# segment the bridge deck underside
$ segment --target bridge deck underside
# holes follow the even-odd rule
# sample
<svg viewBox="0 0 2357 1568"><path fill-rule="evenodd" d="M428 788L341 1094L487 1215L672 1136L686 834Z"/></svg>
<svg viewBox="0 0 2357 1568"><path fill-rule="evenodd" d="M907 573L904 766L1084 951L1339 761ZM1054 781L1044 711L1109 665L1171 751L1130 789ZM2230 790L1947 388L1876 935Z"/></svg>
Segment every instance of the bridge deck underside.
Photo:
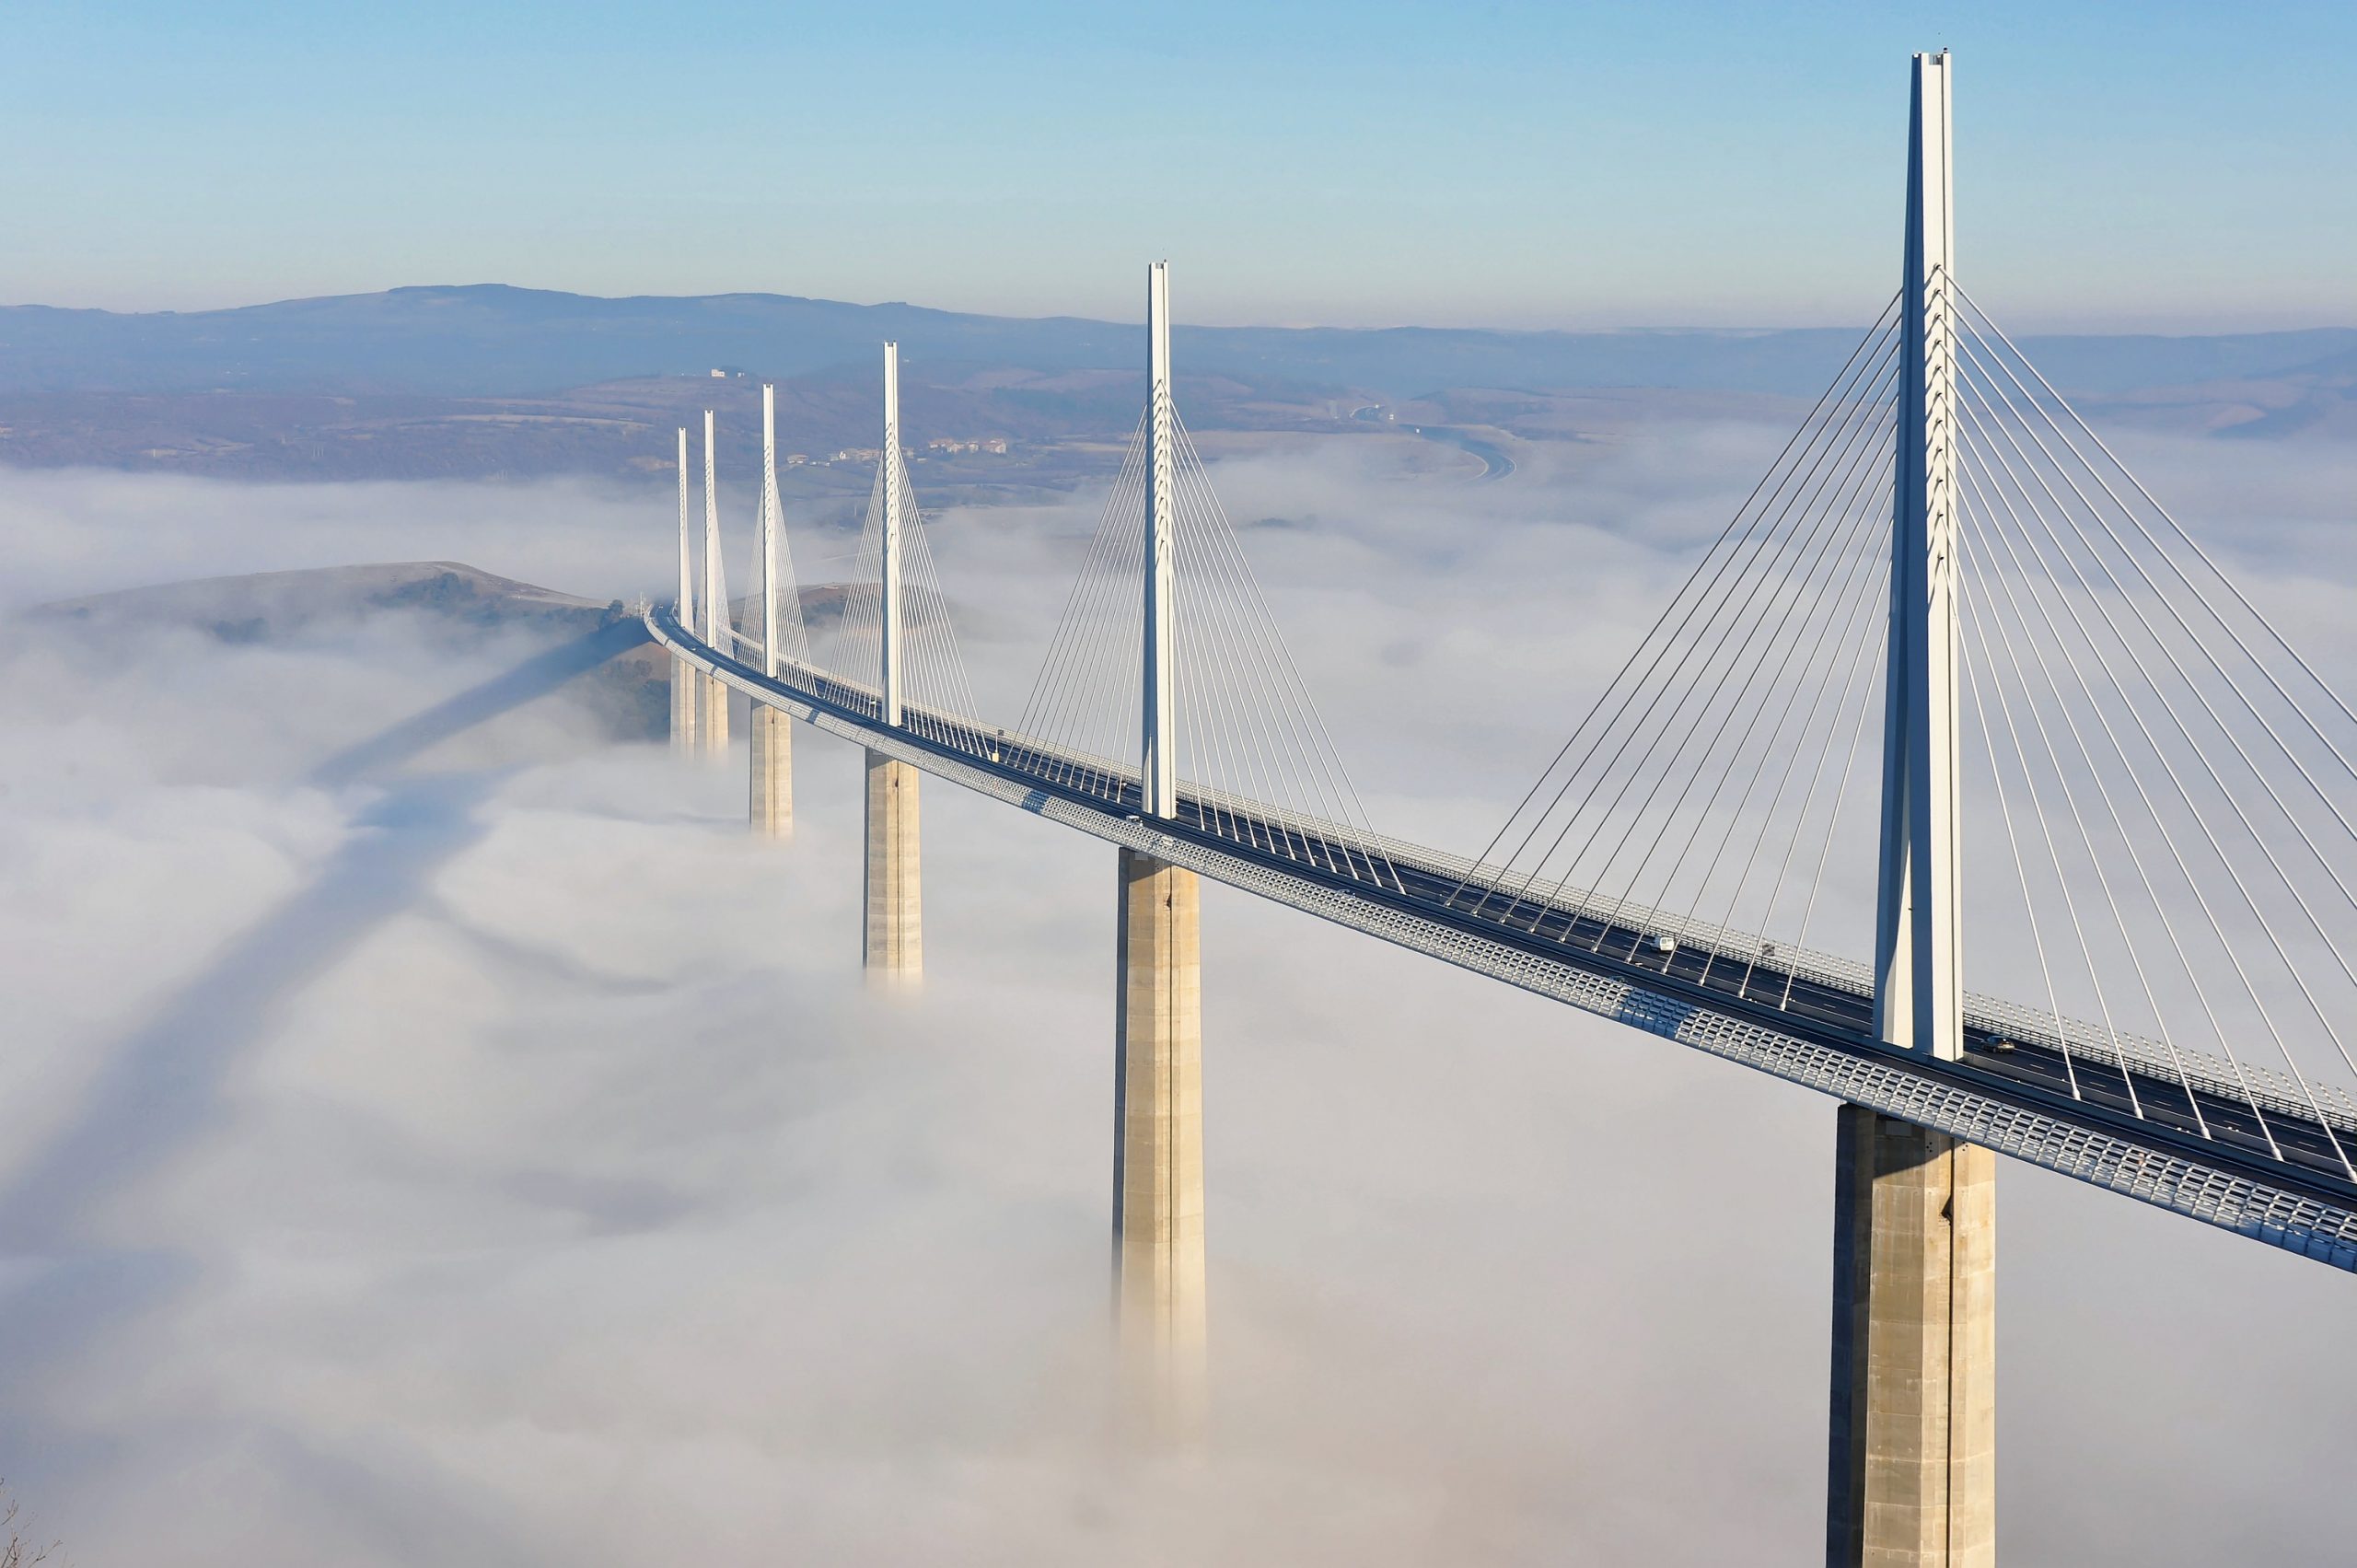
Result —
<svg viewBox="0 0 2357 1568"><path fill-rule="evenodd" d="M1846 977L1733 932L1660 944L1666 926L1626 909L1594 913L1567 901L1491 897L1466 883L1467 864L1438 853L1365 839L1244 802L1183 791L1175 819L1141 821L1136 778L1104 760L1074 756L950 714L911 714L900 728L882 724L874 691L798 664L775 680L687 635L659 610L646 620L657 640L752 698L962 785L1295 908L1768 1073L2357 1272L2357 1199L2333 1143L2357 1147L2357 1120L2330 1108L2331 1132L2309 1107L2277 1090L2250 1094L2221 1071L2122 1050L2107 1060L2076 1041L2066 1070L2063 1039L1968 1010L1965 1060L1949 1063L1885 1048L1873 1037L1872 996Z"/></svg>

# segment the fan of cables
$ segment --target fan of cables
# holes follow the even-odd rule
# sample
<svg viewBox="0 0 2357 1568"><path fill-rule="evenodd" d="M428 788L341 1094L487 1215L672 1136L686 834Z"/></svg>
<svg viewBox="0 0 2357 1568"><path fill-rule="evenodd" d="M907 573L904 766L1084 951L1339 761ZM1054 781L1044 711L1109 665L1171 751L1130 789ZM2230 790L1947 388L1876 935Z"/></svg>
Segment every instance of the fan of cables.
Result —
<svg viewBox="0 0 2357 1568"><path fill-rule="evenodd" d="M810 650L774 472L772 468L765 470L748 580L755 585L755 594L744 615L744 629L734 633L738 656L772 676L786 667L809 665ZM765 662L765 642L773 637L777 645L775 662Z"/></svg>
<svg viewBox="0 0 2357 1568"><path fill-rule="evenodd" d="M2357 852L2357 717L1960 286L1952 287L1966 759L1981 770L1975 841L1991 847L1968 866L1966 974L2013 994L2014 1030L2061 1053L2074 1092L2126 1098L2142 1115L2160 1109L2213 1133L2220 1096L2238 1104L2235 1122L2282 1157L2286 1139L2319 1129L2332 1164L2350 1176L2357 985L2350 953Z"/></svg>
<svg viewBox="0 0 2357 1568"><path fill-rule="evenodd" d="M974 700L902 454L886 453L872 488L847 598L828 640L824 661L831 675L859 690L872 714L881 713L883 640L882 575L887 485L898 487L901 545L900 635L904 726L936 741L968 745L973 733Z"/></svg>
<svg viewBox="0 0 2357 1568"><path fill-rule="evenodd" d="M1873 838L1880 726L1899 343L1894 299L1687 581L1450 897L1461 912L1599 947L1667 933L1707 947L1739 972L1824 940L1828 915L1871 913L1858 900L1829 912L1817 896L1843 825Z"/></svg>
<svg viewBox="0 0 2357 1568"><path fill-rule="evenodd" d="M2070 1093L2357 1179L2357 970L2349 949L2357 900L2357 716L1960 287L1945 279L1932 301L1951 348L1945 402L1957 560L1966 1026L1978 1050L2035 1052ZM1648 940L1682 951L1703 986L1857 1028L1874 980L1853 955L1872 952L1900 352L1894 301L1653 628L1448 900L1459 912L1631 961Z"/></svg>
<svg viewBox="0 0 2357 1568"><path fill-rule="evenodd" d="M1182 820L1265 855L1309 865L1388 888L1397 882L1245 556L1238 535L1213 493L1203 459L1182 423L1173 412L1170 548L1174 738ZM1139 799L1148 431L1140 420L1017 726L1038 749L1038 765L1052 783L1133 807Z"/></svg>

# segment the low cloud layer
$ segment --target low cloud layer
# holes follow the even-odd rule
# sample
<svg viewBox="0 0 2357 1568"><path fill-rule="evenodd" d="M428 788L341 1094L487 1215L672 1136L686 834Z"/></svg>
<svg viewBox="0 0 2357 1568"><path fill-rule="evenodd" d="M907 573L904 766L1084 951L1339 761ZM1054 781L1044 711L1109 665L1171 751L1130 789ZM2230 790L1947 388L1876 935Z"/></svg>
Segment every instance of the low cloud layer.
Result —
<svg viewBox="0 0 2357 1568"><path fill-rule="evenodd" d="M743 772L599 743L596 720L559 696L436 749L395 779L325 791L304 781L319 761L528 655L525 645L440 652L421 628L389 620L290 646L228 647L179 633L96 645L10 634L0 653L0 926L14 1049L0 1055L0 1471L79 1562L1814 1562L1821 1511L1833 1115L1825 1100L1216 889L1206 897L1206 1074L1216 1443L1199 1461L1132 1455L1113 1443L1106 1379L1113 869L1104 846L928 781L924 807L928 980L914 999L870 994L857 973L857 754L799 731L795 842L778 851L743 835ZM1394 470L1379 445L1335 440L1216 464L1221 491L1248 547L1379 826L1452 848L1478 847L1782 437L1728 426L1528 463L1511 483L1471 489ZM2340 1457L2357 1437L2343 1275L2011 1164L2002 1177L2001 1527L2009 1562L2328 1561ZM598 598L658 587L669 564L667 505L580 486L237 488L108 476L0 474L24 600L214 571L442 555ZM2209 447L2130 454L2193 524L2258 497L2265 526L2211 535L2349 687L2345 453L2267 453L2239 488ZM1083 506L950 514L934 536L985 709L1015 712L1093 516Z"/></svg>

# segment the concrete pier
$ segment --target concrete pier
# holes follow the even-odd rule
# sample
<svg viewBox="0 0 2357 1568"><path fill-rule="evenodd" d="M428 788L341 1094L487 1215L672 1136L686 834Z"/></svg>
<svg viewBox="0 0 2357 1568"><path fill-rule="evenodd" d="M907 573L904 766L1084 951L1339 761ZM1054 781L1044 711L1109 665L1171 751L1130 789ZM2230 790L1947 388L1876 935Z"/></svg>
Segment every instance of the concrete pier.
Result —
<svg viewBox="0 0 2357 1568"><path fill-rule="evenodd" d="M693 752L697 747L697 723L700 694L698 689L699 672L677 656L670 659L670 734L671 749L675 754Z"/></svg>
<svg viewBox="0 0 2357 1568"><path fill-rule="evenodd" d="M725 757L729 748L729 701L732 689L715 677L698 675L700 690L696 732L699 750L707 757Z"/></svg>
<svg viewBox="0 0 2357 1568"><path fill-rule="evenodd" d="M1119 857L1120 906L1117 951L1116 1142L1113 1216L1117 1318L1125 1370L1132 1381L1133 1412L1160 1436L1184 1438L1201 1433L1204 1416L1206 1323L1201 1032L1200 882L1195 873L1124 848Z"/></svg>
<svg viewBox="0 0 2357 1568"><path fill-rule="evenodd" d="M1828 1543L1828 1568L1988 1568L1994 1561L1994 1158L1991 1151L1859 1107L1844 1104L1838 1112Z"/></svg>
<svg viewBox="0 0 2357 1568"><path fill-rule="evenodd" d="M749 824L754 835L778 839L791 838L793 822L791 732L789 716L779 709L759 703L751 704L749 743Z"/></svg>
<svg viewBox="0 0 2357 1568"><path fill-rule="evenodd" d="M865 865L864 886L864 964L871 980L913 981L922 976L922 908L920 869L919 772L909 764L871 750L865 753Z"/></svg>

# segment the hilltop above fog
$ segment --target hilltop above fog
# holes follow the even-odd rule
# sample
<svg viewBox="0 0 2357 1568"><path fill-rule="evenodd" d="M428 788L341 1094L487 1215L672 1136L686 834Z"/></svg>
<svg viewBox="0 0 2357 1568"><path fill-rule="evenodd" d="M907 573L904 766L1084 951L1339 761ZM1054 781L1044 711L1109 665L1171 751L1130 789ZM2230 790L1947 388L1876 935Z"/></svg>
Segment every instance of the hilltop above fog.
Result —
<svg viewBox="0 0 2357 1568"><path fill-rule="evenodd" d="M53 602L29 611L34 620L64 621L105 637L178 629L232 645L270 645L350 634L376 618L406 614L422 633L444 648L469 649L493 638L523 635L553 645L586 636L629 614L621 600L600 603L494 575L454 561L367 564L216 577L157 585ZM662 732L668 702L668 660L657 649L643 646L621 654L593 671L583 683L587 702L617 738L644 738Z"/></svg>

